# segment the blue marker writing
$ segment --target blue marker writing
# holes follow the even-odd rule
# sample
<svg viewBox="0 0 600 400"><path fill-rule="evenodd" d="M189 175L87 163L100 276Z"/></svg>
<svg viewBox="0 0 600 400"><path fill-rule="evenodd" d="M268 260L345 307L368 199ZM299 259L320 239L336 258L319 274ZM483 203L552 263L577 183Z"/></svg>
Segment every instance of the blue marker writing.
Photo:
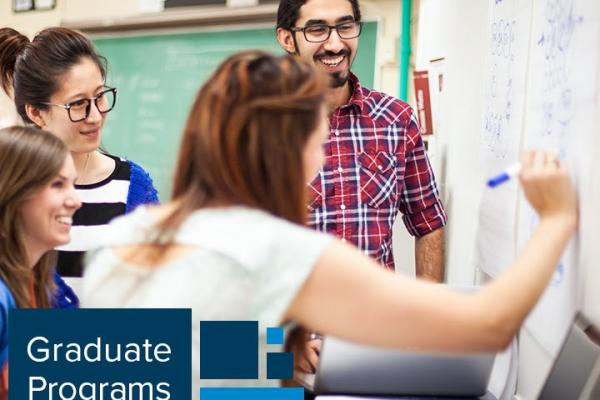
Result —
<svg viewBox="0 0 600 400"><path fill-rule="evenodd" d="M505 171L491 178L487 181L487 185L491 188L497 187L499 185L518 175L521 170L521 163L518 162L508 167Z"/></svg>

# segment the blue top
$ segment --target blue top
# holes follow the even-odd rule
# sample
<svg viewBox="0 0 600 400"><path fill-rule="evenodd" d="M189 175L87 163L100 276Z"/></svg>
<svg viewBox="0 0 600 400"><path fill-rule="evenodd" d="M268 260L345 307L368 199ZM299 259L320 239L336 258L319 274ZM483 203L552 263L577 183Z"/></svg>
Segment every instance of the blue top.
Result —
<svg viewBox="0 0 600 400"><path fill-rule="evenodd" d="M128 161L131 167L130 174L130 183L126 206L126 213L128 213L141 204L151 204L159 202L157 190L155 189L150 176L142 167L128 159Z"/></svg>
<svg viewBox="0 0 600 400"><path fill-rule="evenodd" d="M3 280L0 278L0 370L8 359L8 318L9 310L17 307L13 296L10 290ZM59 308L63 309L79 307L79 300L74 292L59 275L57 272L54 276L54 281L56 285L56 290L52 299L51 303L54 308Z"/></svg>

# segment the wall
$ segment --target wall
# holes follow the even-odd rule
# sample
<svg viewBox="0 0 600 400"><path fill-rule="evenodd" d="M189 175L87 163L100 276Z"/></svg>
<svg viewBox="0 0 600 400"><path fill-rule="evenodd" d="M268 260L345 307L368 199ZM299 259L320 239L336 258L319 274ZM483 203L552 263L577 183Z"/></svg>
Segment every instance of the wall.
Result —
<svg viewBox="0 0 600 400"><path fill-rule="evenodd" d="M440 131L434 134L432 145L432 162L449 216L449 223L447 227L447 281L454 284L472 284L474 280L474 269L473 264L476 224L474 213L478 206L479 198L478 178L473 163L479 151L480 140L479 136L482 123L483 79L483 69L480 61L484 53L487 42L484 34L487 20L487 1L455 0L451 2L440 0L420 0L417 40L415 59L415 69L429 69L429 60L445 57L444 92L440 105L440 118L443 122Z"/></svg>
<svg viewBox="0 0 600 400"><path fill-rule="evenodd" d="M376 76L376 83L375 88L394 95L398 94L399 41L401 26L401 11L400 2L396 0L361 1L361 11L365 16L377 18L380 22L380 32L382 40L380 40L378 44L376 65L378 66Z"/></svg>

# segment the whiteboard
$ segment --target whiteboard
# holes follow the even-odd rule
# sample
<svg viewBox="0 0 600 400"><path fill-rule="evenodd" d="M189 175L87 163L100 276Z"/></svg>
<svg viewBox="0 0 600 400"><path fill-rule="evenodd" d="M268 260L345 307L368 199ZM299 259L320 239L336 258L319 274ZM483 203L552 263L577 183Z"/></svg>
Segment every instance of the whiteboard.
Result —
<svg viewBox="0 0 600 400"><path fill-rule="evenodd" d="M486 67L488 74L487 85L503 85L502 81L511 83L512 92L506 91L498 103L490 90L486 97L486 106L495 113L502 113L509 101L514 108L510 110L511 120L505 120L503 128L498 131L501 138L490 136L486 130L487 107L484 111L484 128L482 132L482 168L498 172L516 160L522 150L532 148L555 149L570 167L580 195L580 212L582 216L593 214L594 198L587 195L591 182L596 140L598 129L597 107L598 79L600 44L600 2L593 0L490 0L490 38L494 41L494 28L501 21L515 27L502 34L502 43L510 42L516 56L507 58L497 56L492 45ZM526 243L538 221L536 214L527 203L514 182L508 187L485 190L482 196L478 236L478 267L491 276L496 276L511 263L515 255ZM576 309L581 308L584 296L585 267L582 263L581 247L584 240L580 230L569 244L558 265L551 282L538 304L525 322L525 327L549 354L556 355ZM501 151L506 155L502 158L496 155ZM483 210L487 211L492 216L486 216ZM495 140L490 147L490 137Z"/></svg>
<svg viewBox="0 0 600 400"><path fill-rule="evenodd" d="M484 176L492 176L518 160L521 147L521 135L511 133L521 132L524 121L524 113L530 26L532 7L529 0L500 1L493 0L491 9L489 25L489 42L485 87L484 115L481 139L480 162ZM479 215L476 261L477 267L491 276L496 276L514 259L516 252L515 222L518 202L518 185L516 181L512 181L495 190L483 190Z"/></svg>

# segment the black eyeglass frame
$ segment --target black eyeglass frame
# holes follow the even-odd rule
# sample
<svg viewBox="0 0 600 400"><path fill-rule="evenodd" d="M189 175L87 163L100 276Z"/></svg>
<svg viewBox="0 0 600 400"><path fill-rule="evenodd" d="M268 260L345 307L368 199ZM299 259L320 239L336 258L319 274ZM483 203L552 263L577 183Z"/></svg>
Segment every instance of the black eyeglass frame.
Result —
<svg viewBox="0 0 600 400"><path fill-rule="evenodd" d="M83 121L88 118L91 111L91 106L92 102L93 102L100 114L105 114L111 111L114 107L116 103L117 97L118 88L106 87L108 88L97 95L97 96L90 98L79 99L69 103L63 104L59 104L49 103L45 102L40 104L64 108L63 109L67 110L68 115L70 120L74 123ZM86 112L84 117L80 119L74 120L71 115L71 109L74 103L82 101L83 100L87 100ZM97 100L107 93L113 92L113 101L109 108L105 111L101 111L97 104Z"/></svg>
<svg viewBox="0 0 600 400"><path fill-rule="evenodd" d="M357 38L361 35L363 26L363 21L346 21L335 25L319 24L315 24L307 26L301 27L294 27L290 28L290 32L302 32L306 40L311 43L319 43L326 42L330 38L331 34L334 28L339 38L345 40ZM315 41L308 38L305 30L308 28L317 27L315 26L328 28L328 33L326 37L322 40ZM349 23L356 24L358 28L358 32L355 36L347 37L343 37L338 29L341 26Z"/></svg>

